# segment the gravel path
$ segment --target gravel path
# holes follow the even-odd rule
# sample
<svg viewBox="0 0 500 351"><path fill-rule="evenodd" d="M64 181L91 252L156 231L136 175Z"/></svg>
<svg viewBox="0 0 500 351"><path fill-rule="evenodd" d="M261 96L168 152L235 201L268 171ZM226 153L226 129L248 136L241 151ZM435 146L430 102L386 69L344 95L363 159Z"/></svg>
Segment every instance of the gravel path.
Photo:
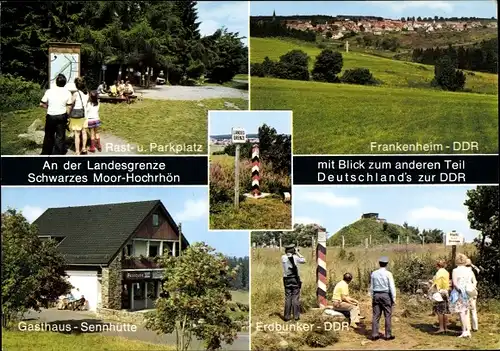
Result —
<svg viewBox="0 0 500 351"><path fill-rule="evenodd" d="M145 98L167 100L198 100L220 98L239 98L247 100L249 99L248 91L228 87L218 86L167 86L157 86L154 88L141 90L137 90L136 93L143 93Z"/></svg>
<svg viewBox="0 0 500 351"><path fill-rule="evenodd" d="M32 319L31 322L48 323L67 324L71 324L76 333L78 328L82 327L89 329L88 326L93 325L99 325L105 322L98 318L92 312L60 310L53 308L51 309L44 309L39 313L31 311L24 317L27 319ZM140 341L157 344L166 344L175 346L176 341L175 334L159 335L154 332L139 326L135 332L129 331L109 331L101 332L102 335L113 336L118 336ZM223 345L222 349L229 350L249 350L249 333L238 333L238 336L232 345ZM204 349L202 342L197 340L193 340L190 346L190 350L200 350ZM116 322L107 322L115 325L119 323ZM84 321L87 325L82 325Z"/></svg>

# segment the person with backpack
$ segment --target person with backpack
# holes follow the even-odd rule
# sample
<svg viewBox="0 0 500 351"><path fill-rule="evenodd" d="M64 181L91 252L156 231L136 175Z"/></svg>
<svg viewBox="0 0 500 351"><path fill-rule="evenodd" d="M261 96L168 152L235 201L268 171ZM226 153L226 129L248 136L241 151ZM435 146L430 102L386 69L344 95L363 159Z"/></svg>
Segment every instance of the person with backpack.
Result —
<svg viewBox="0 0 500 351"><path fill-rule="evenodd" d="M290 321L293 314L294 321L298 321L300 318L300 294L302 283L300 279L299 271L297 265L306 263L305 258L296 250L295 245L285 246L285 253L281 258L283 270L283 277L285 296L284 321Z"/></svg>
<svg viewBox="0 0 500 351"><path fill-rule="evenodd" d="M75 85L78 90L72 94L72 105L70 111L70 121L69 126L70 130L74 135L75 151L76 155L85 154L87 151L86 147L87 145L87 138L86 113L86 108L88 100L88 93L82 78L78 77L75 80Z"/></svg>

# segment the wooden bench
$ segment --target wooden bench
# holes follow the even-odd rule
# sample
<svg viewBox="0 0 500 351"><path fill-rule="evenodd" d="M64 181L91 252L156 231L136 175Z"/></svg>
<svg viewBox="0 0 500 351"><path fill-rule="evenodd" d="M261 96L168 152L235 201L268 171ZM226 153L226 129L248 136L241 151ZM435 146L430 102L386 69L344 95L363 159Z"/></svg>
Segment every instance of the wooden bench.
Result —
<svg viewBox="0 0 500 351"><path fill-rule="evenodd" d="M130 102L137 98L137 95L130 95L128 98L128 100L126 97L114 96L100 95L99 98L100 102L108 102L113 103Z"/></svg>

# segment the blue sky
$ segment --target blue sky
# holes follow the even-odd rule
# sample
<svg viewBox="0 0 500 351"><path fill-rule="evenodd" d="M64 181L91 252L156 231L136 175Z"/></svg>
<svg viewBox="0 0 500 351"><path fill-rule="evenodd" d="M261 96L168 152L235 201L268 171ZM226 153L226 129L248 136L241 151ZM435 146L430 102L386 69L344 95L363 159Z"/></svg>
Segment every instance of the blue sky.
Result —
<svg viewBox="0 0 500 351"><path fill-rule="evenodd" d="M251 1L251 15L255 16L260 15L272 15L274 9L277 15L314 15L318 14L327 15L367 15L398 19L402 17L410 17L414 16L429 17L439 16L446 17L478 17L489 18L493 16L496 18L497 8L497 2L492 0L476 0L472 1Z"/></svg>
<svg viewBox="0 0 500 351"><path fill-rule="evenodd" d="M65 188L53 187L32 187L16 188L2 187L1 202L2 213L9 208L21 210L26 218L32 222L42 214L47 208L56 207L76 206L134 201L161 200L176 222L181 222L183 232L189 242L203 241L226 255L242 257L249 255L249 238L248 233L227 231L219 232L208 232L208 190L203 187L184 187L180 188L150 187L128 188L84 187Z"/></svg>
<svg viewBox="0 0 500 351"><path fill-rule="evenodd" d="M247 38L242 41L248 46L249 16L249 9L248 1L198 1L197 10L198 8L198 16L200 23L200 31L203 36L210 35L223 26L227 28L231 32L236 32L240 33L240 36Z"/></svg>
<svg viewBox="0 0 500 351"><path fill-rule="evenodd" d="M374 187L328 187L294 186L294 217L295 223L315 223L325 227L330 236L334 234L343 227L357 221L363 213L374 212L389 222L402 225L405 221L410 225L424 229L440 229L447 233L454 230L464 235L466 241L471 241L480 233L470 229L467 217L467 208L463 204L466 199L466 191L475 187L467 186L397 187L378 186Z"/></svg>
<svg viewBox="0 0 500 351"><path fill-rule="evenodd" d="M258 132L258 128L264 124L264 123L276 129L279 134L291 134L292 123L291 112L287 111L240 111L236 112L232 111L228 112L216 111L210 111L209 128L209 133L211 136L216 135L220 135L231 134L231 130L233 127L238 128L244 128L247 134L255 134Z"/></svg>

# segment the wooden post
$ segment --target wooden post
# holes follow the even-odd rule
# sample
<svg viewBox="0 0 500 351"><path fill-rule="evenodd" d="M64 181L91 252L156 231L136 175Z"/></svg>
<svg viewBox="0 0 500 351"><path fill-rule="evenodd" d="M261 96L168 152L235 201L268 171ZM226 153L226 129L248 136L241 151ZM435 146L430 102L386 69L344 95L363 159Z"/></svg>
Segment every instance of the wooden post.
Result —
<svg viewBox="0 0 500 351"><path fill-rule="evenodd" d="M398 234L398 245L400 245L400 236Z"/></svg>
<svg viewBox="0 0 500 351"><path fill-rule="evenodd" d="M178 256L181 256L182 250L182 225L180 222L178 226L179 230L179 247Z"/></svg>
<svg viewBox="0 0 500 351"><path fill-rule="evenodd" d="M422 246L424 246L425 242L425 236L422 232Z"/></svg>
<svg viewBox="0 0 500 351"><path fill-rule="evenodd" d="M365 248L368 248L368 238L365 238Z"/></svg>
<svg viewBox="0 0 500 351"><path fill-rule="evenodd" d="M240 149L240 144L236 144L235 157L235 190L234 205L236 210L240 209L239 208L239 169Z"/></svg>
<svg viewBox="0 0 500 351"><path fill-rule="evenodd" d="M372 237L370 233L369 238L369 245L372 246Z"/></svg>
<svg viewBox="0 0 500 351"><path fill-rule="evenodd" d="M345 46L346 53L350 52L349 51L349 44L347 40Z"/></svg>
<svg viewBox="0 0 500 351"><path fill-rule="evenodd" d="M345 247L345 238L346 237L342 236L342 249L346 248Z"/></svg>
<svg viewBox="0 0 500 351"><path fill-rule="evenodd" d="M455 245L453 245L452 248L452 268L453 270L456 266L455 264L456 254L456 250L457 246Z"/></svg>
<svg viewBox="0 0 500 351"><path fill-rule="evenodd" d="M407 236L407 246L409 243L409 236Z"/></svg>

